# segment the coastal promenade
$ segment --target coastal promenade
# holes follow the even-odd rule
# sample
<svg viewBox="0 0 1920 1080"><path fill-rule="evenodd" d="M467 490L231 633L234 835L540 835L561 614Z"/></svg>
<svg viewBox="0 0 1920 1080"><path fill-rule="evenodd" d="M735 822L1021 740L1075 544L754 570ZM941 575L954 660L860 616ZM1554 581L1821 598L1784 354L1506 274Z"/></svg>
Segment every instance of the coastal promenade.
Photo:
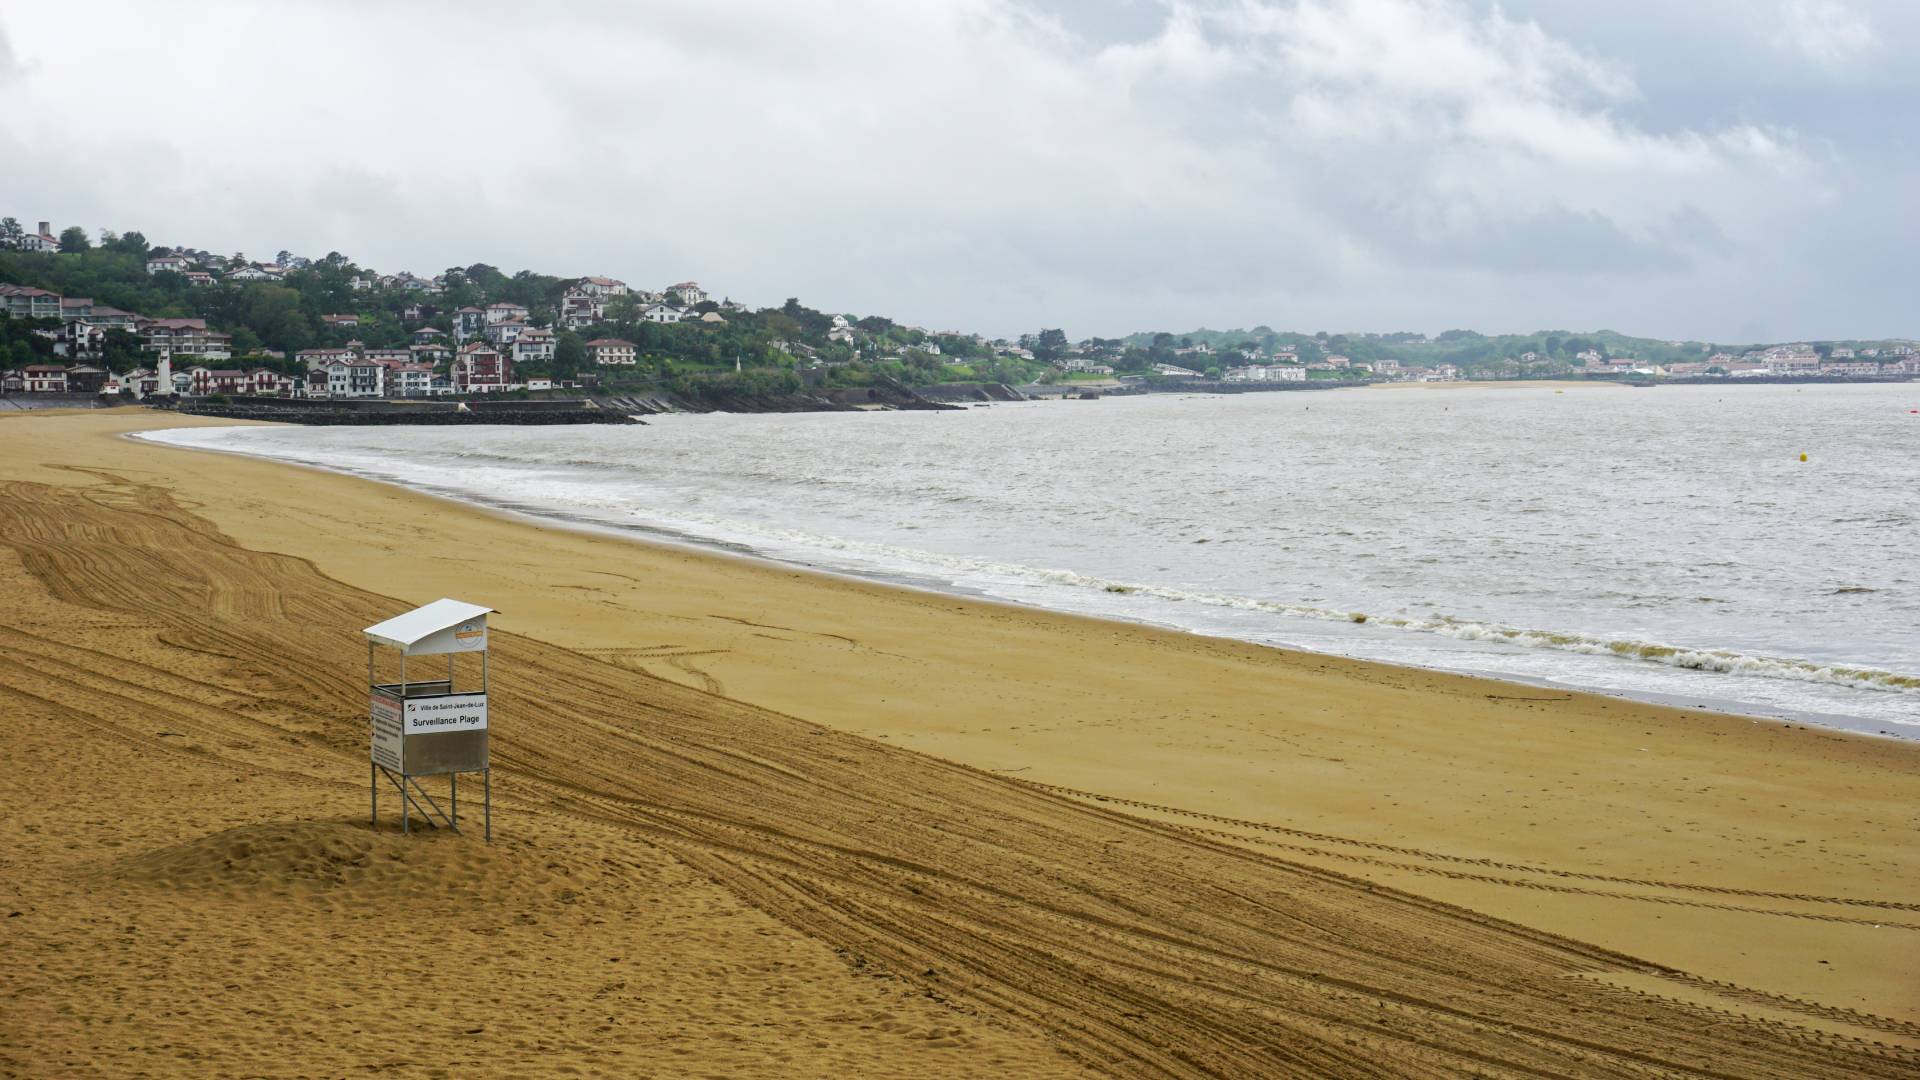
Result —
<svg viewBox="0 0 1920 1080"><path fill-rule="evenodd" d="M449 1069L451 1075L552 1075L557 1064L585 1072L912 1075L1541 1075L1898 1076L1920 1067L1920 865L1909 845L1920 755L1910 744L1277 650L892 588L532 522L342 476L125 440L126 432L197 421L135 410L0 417L0 739L10 763L1 892L11 943L0 955L0 1072L203 1074ZM496 606L496 845L369 833L364 824L365 721L355 677L361 625L445 594ZM449 998L406 999L400 975L430 976L433 950L391 950L371 913L400 905L405 933L475 957Z"/></svg>

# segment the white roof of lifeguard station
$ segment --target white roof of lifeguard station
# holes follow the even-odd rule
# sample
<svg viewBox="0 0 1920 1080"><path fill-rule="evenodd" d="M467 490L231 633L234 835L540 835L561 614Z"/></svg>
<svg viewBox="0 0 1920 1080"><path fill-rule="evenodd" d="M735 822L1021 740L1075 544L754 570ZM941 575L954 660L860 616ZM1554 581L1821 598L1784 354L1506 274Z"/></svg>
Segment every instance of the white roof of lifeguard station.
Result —
<svg viewBox="0 0 1920 1080"><path fill-rule="evenodd" d="M412 653L414 646L431 637L491 613L495 609L451 599L443 598L364 629L367 638Z"/></svg>

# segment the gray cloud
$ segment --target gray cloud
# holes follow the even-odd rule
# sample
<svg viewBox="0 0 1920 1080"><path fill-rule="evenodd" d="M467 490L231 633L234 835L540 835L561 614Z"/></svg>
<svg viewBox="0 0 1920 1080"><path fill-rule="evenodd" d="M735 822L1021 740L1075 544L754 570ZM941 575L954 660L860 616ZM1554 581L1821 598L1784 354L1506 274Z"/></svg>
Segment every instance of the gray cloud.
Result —
<svg viewBox="0 0 1920 1080"><path fill-rule="evenodd" d="M153 238L246 252L342 250L377 268L431 271L472 260L557 273L609 273L653 285L694 275L725 294L768 305L795 294L822 306L1000 333L1058 324L1077 334L1258 323L1332 329L1614 327L1670 336L1731 338L1761 315L1778 334L1913 334L1903 258L1917 237L1907 192L1920 180L1920 151L1893 121L1920 105L1920 80L1880 58L1911 45L1920 27L1892 1L1821 0L1841 34L1816 55L1778 45L1797 10L1789 3L1560 5L1541 0L1243 0L1173 4L948 0L910 5L744 3L551 12L530 21L509 5L154 4L97 13L78 0L53 11L18 9L0 29L0 73L17 72L7 95L36 107L0 111L0 143L25 150L0 184L0 214L145 230ZM222 62L169 68L164 95L146 82L152 48L173 41Z"/></svg>
<svg viewBox="0 0 1920 1080"><path fill-rule="evenodd" d="M4 85L20 74L22 70L19 62L13 52L8 34L4 25L0 25L0 85Z"/></svg>

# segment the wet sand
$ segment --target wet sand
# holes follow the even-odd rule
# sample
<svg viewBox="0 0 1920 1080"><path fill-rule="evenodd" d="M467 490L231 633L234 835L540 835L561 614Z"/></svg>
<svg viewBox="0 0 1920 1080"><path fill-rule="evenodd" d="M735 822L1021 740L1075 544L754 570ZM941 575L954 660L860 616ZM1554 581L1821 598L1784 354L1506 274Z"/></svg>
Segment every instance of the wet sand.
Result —
<svg viewBox="0 0 1920 1080"><path fill-rule="evenodd" d="M0 506L0 701L10 762L4 896L14 943L0 959L0 1066L37 1076L47 1062L177 1075L337 1073L397 1059L459 1075L668 1072L799 1074L1125 1073L1626 1071L1644 1065L1745 1075L1899 1075L1920 1043L1920 864L1910 847L1920 754L1888 741L1302 654L818 576L744 560L549 527L356 479L119 438L178 420L138 411L0 419L0 455L12 477ZM444 594L497 606L497 845L368 832L359 626ZM413 999L395 987L403 976L456 979L459 993Z"/></svg>

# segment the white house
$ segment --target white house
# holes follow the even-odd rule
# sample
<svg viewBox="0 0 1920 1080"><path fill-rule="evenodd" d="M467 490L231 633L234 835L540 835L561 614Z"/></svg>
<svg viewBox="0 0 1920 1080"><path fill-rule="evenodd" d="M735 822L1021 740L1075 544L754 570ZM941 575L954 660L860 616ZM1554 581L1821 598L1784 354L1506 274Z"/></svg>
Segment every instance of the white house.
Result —
<svg viewBox="0 0 1920 1080"><path fill-rule="evenodd" d="M1856 360L1852 361L1830 362L1821 365L1819 369L1820 374L1826 376L1873 376L1881 373L1880 365L1874 360Z"/></svg>
<svg viewBox="0 0 1920 1080"><path fill-rule="evenodd" d="M50 222L41 221L35 232L23 235L18 246L19 250L31 252L58 252L59 244L58 237L52 234Z"/></svg>
<svg viewBox="0 0 1920 1080"><path fill-rule="evenodd" d="M66 369L59 365L28 365L22 369L25 389L27 393L64 393L67 389Z"/></svg>
<svg viewBox="0 0 1920 1080"><path fill-rule="evenodd" d="M579 329L605 321L605 305L603 294L574 289L563 295L560 308L560 323L568 329Z"/></svg>
<svg viewBox="0 0 1920 1080"><path fill-rule="evenodd" d="M494 324L514 320L525 321L530 315L529 309L516 303L502 301L488 305L484 312L486 324Z"/></svg>
<svg viewBox="0 0 1920 1080"><path fill-rule="evenodd" d="M384 396L386 368L380 364L360 359L344 361L334 361L325 365L324 369L327 373L327 391L330 398L363 398Z"/></svg>
<svg viewBox="0 0 1920 1080"><path fill-rule="evenodd" d="M634 343L619 339L597 339L584 344L588 358L594 363L601 366L634 365L637 359L637 347Z"/></svg>
<svg viewBox="0 0 1920 1080"><path fill-rule="evenodd" d="M161 254L150 256L146 262L147 271L150 275L165 271L184 273L188 272L189 266L189 260L183 256L175 254Z"/></svg>
<svg viewBox="0 0 1920 1080"><path fill-rule="evenodd" d="M684 318L684 312L680 309L664 303L659 303L647 307L642 314L646 321L665 324L678 323Z"/></svg>
<svg viewBox="0 0 1920 1080"><path fill-rule="evenodd" d="M66 358L99 357L104 345L105 331L82 319L68 320L59 330L51 332L54 354ZM50 333L42 330L43 335Z"/></svg>
<svg viewBox="0 0 1920 1080"><path fill-rule="evenodd" d="M495 321L490 320L484 331L484 337L491 343L502 347L512 345L522 333L530 328L523 318L512 318Z"/></svg>
<svg viewBox="0 0 1920 1080"><path fill-rule="evenodd" d="M304 364L308 370L314 370L334 362L347 362L356 358L357 354L352 348L320 348L300 350L295 354L296 359Z"/></svg>
<svg viewBox="0 0 1920 1080"><path fill-rule="evenodd" d="M51 291L28 286L0 284L0 311L9 317L58 318L63 314L63 296Z"/></svg>
<svg viewBox="0 0 1920 1080"><path fill-rule="evenodd" d="M470 306L458 309L454 316L454 330L456 341L464 342L469 338L480 333L488 321L486 310L478 307Z"/></svg>
<svg viewBox="0 0 1920 1080"><path fill-rule="evenodd" d="M255 368L247 373L247 392L254 395L281 396L292 396L295 381L292 377L278 373L266 368Z"/></svg>
<svg viewBox="0 0 1920 1080"><path fill-rule="evenodd" d="M517 364L532 362L542 363L552 360L555 354L557 339L552 329L538 327L526 327L511 342L512 361Z"/></svg>
<svg viewBox="0 0 1920 1080"><path fill-rule="evenodd" d="M1771 373L1779 375L1810 375L1818 373L1820 366L1820 359L1816 353L1808 350L1804 352L1792 351L1768 355L1765 361Z"/></svg>
<svg viewBox="0 0 1920 1080"><path fill-rule="evenodd" d="M452 388L459 393L486 393L506 390L511 380L511 360L495 349L476 341L465 345L455 357L452 374Z"/></svg>
<svg viewBox="0 0 1920 1080"><path fill-rule="evenodd" d="M684 281L667 287L664 292L671 296L677 296L681 305L688 307L694 306L707 300L709 295L694 281Z"/></svg>
<svg viewBox="0 0 1920 1080"><path fill-rule="evenodd" d="M430 394L433 381L433 372L430 366L419 364L398 364L386 369L386 392L390 395L405 397L424 397Z"/></svg>
<svg viewBox="0 0 1920 1080"><path fill-rule="evenodd" d="M249 265L244 265L229 271L224 276L225 280L232 282L250 282L273 281L278 280L278 275L261 267Z"/></svg>
<svg viewBox="0 0 1920 1080"><path fill-rule="evenodd" d="M1223 381L1240 382L1305 382L1307 377L1307 368L1296 365L1277 365L1249 365L1230 369L1223 374Z"/></svg>
<svg viewBox="0 0 1920 1080"><path fill-rule="evenodd" d="M147 349L169 357L189 357L204 360L223 360L230 357L231 335L209 330L204 319L169 318L148 320L140 324L143 344Z"/></svg>
<svg viewBox="0 0 1920 1080"><path fill-rule="evenodd" d="M611 278L590 276L580 279L574 286L575 291L598 297L621 296L628 295L630 290L626 283Z"/></svg>

